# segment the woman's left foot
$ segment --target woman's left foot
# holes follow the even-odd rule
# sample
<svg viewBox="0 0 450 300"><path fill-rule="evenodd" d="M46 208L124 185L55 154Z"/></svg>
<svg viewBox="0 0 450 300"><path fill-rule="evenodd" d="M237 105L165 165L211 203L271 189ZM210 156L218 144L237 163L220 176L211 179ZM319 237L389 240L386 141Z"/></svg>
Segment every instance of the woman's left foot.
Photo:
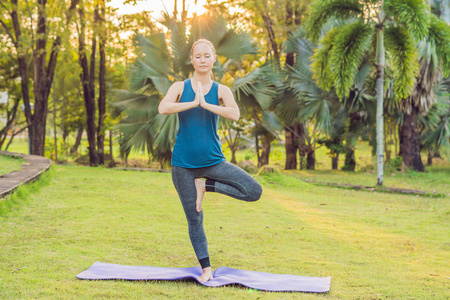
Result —
<svg viewBox="0 0 450 300"><path fill-rule="evenodd" d="M197 212L201 212L202 208L202 203L203 197L206 191L205 182L205 180L198 178L196 178L195 181L195 185L197 193L196 204L196 210Z"/></svg>
<svg viewBox="0 0 450 300"><path fill-rule="evenodd" d="M206 282L208 281L212 279L213 279L211 268L212 267L208 267L203 269L202 270L202 275L197 279L202 283Z"/></svg>

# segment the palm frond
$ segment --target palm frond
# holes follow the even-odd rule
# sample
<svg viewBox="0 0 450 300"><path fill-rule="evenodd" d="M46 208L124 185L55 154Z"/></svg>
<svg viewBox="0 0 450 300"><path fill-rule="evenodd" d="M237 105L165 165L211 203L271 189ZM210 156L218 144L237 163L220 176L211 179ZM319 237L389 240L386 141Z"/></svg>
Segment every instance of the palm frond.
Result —
<svg viewBox="0 0 450 300"><path fill-rule="evenodd" d="M370 45L373 32L373 27L362 22L355 22L342 27L334 40L334 45L330 52L331 60L330 62L333 72L332 79L338 96L343 97L348 96L350 90L354 84L354 79L365 54Z"/></svg>
<svg viewBox="0 0 450 300"><path fill-rule="evenodd" d="M161 152L165 152L173 147L177 133L178 129L178 118L176 114L170 115L157 115L151 124L150 128L150 132L153 137L154 135L154 148Z"/></svg>
<svg viewBox="0 0 450 300"><path fill-rule="evenodd" d="M302 108L299 112L299 118L301 121L312 120L316 123L316 128L326 133L331 132L332 126L332 104L327 98L320 95L304 95L301 104Z"/></svg>
<svg viewBox="0 0 450 300"><path fill-rule="evenodd" d="M436 55L437 60L442 70L445 78L450 75L450 26L441 19L434 15L430 15L430 20L429 33L425 40L434 48Z"/></svg>
<svg viewBox="0 0 450 300"><path fill-rule="evenodd" d="M308 16L305 22L305 29L309 36L313 42L317 43L323 26L328 20L334 17L340 19L348 19L356 17L363 14L363 5L361 1L355 0L319 0L312 3L309 10L306 15Z"/></svg>
<svg viewBox="0 0 450 300"><path fill-rule="evenodd" d="M115 102L111 104L120 112L126 112L128 120L134 120L137 122L147 121L153 117L158 114L158 108L160 101L160 95L148 95L121 90L116 90L114 92L114 96Z"/></svg>
<svg viewBox="0 0 450 300"><path fill-rule="evenodd" d="M394 91L395 99L398 101L409 96L414 86L419 69L417 49L414 41L412 37L409 33L406 28L398 26L390 26L385 29L385 41L386 51L388 51L392 57L392 61L390 63L392 67L394 79Z"/></svg>
<svg viewBox="0 0 450 300"><path fill-rule="evenodd" d="M121 131L120 139L121 151L125 152L129 152L133 149L144 151L150 151L149 146L151 149L154 139L149 133L150 124L147 122L143 123L133 123L129 124L121 123L114 126Z"/></svg>
<svg viewBox="0 0 450 300"><path fill-rule="evenodd" d="M417 41L423 38L427 35L428 31L429 19L429 9L425 1L421 0L386 0L384 3L384 9L387 16L393 17L397 24L405 26L410 33L414 36Z"/></svg>
<svg viewBox="0 0 450 300"><path fill-rule="evenodd" d="M248 54L256 54L257 52L255 47L252 43L251 37L247 34L242 32L236 32L233 30L229 30L220 41L216 46L216 50L217 54L225 57L230 59L237 60L241 59L243 55Z"/></svg>
<svg viewBox="0 0 450 300"><path fill-rule="evenodd" d="M339 33L340 28L334 28L327 33L321 40L314 54L311 58L311 69L313 73L313 77L316 81L318 86L323 89L329 91L333 84L333 78L330 59L330 52L332 51L336 37Z"/></svg>
<svg viewBox="0 0 450 300"><path fill-rule="evenodd" d="M288 127L295 123L299 122L298 113L302 108L301 101L298 101L297 96L293 94L291 90L286 90L283 95L283 100L277 106L276 111L278 115Z"/></svg>
<svg viewBox="0 0 450 300"><path fill-rule="evenodd" d="M136 35L136 40L139 46L139 50L140 52L138 57L147 65L158 74L164 74L171 71L170 55L166 44L164 34L155 34L145 37L138 33Z"/></svg>
<svg viewBox="0 0 450 300"><path fill-rule="evenodd" d="M157 72L149 66L149 65L138 59L136 59L135 63L132 65L130 73L130 89L133 91L138 91L143 89L150 93L156 93L165 94L169 88L172 83L167 77L167 73L163 74Z"/></svg>
<svg viewBox="0 0 450 300"><path fill-rule="evenodd" d="M255 69L243 77L237 78L233 84L232 89L235 95L236 100L239 102L244 109L253 107L262 110L268 110L277 94L276 87L274 83L273 76L270 76L272 69L271 65L265 65Z"/></svg>

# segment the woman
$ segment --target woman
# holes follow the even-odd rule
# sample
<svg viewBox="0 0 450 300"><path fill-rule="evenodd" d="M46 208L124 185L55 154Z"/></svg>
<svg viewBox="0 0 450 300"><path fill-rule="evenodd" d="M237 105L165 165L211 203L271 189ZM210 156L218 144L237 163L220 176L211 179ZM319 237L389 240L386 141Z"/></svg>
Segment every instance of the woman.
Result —
<svg viewBox="0 0 450 300"><path fill-rule="evenodd" d="M172 179L181 201L188 223L190 239L197 257L202 268L202 274L199 278L200 283L212 279L206 236L203 227L203 221L202 202L205 192L218 192L244 201L256 201L261 197L262 189L256 180L240 168L226 161L222 151L220 140L217 133L218 120L219 116L235 121L240 118L240 111L229 88L214 82L211 78L212 68L217 58L214 47L211 42L205 39L200 39L193 44L191 51L191 62L195 70L193 77L182 82L175 82L169 89L159 106L159 114L171 114L178 113L179 121L179 129L172 155Z"/></svg>

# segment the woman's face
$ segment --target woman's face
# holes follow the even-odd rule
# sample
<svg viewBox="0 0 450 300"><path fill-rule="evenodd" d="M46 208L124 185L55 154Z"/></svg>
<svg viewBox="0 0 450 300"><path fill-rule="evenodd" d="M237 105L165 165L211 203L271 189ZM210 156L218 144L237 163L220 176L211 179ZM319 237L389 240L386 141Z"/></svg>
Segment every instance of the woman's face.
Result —
<svg viewBox="0 0 450 300"><path fill-rule="evenodd" d="M201 73L209 73L211 70L216 60L216 56L211 48L208 44L204 43L199 43L194 47L191 58L191 62L194 67L195 71Z"/></svg>

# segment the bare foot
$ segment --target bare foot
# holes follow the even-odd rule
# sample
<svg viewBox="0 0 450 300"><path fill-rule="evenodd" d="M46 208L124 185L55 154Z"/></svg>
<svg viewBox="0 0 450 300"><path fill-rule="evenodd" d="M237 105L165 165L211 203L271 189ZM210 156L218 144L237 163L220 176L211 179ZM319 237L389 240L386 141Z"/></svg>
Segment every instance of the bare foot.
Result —
<svg viewBox="0 0 450 300"><path fill-rule="evenodd" d="M206 282L208 281L212 279L213 279L211 268L212 267L208 267L203 269L202 270L202 275L197 279L202 283Z"/></svg>
<svg viewBox="0 0 450 300"><path fill-rule="evenodd" d="M202 210L202 203L203 197L206 191L205 184L205 180L198 178L196 178L195 181L195 185L197 193L196 204L196 211L199 212Z"/></svg>

